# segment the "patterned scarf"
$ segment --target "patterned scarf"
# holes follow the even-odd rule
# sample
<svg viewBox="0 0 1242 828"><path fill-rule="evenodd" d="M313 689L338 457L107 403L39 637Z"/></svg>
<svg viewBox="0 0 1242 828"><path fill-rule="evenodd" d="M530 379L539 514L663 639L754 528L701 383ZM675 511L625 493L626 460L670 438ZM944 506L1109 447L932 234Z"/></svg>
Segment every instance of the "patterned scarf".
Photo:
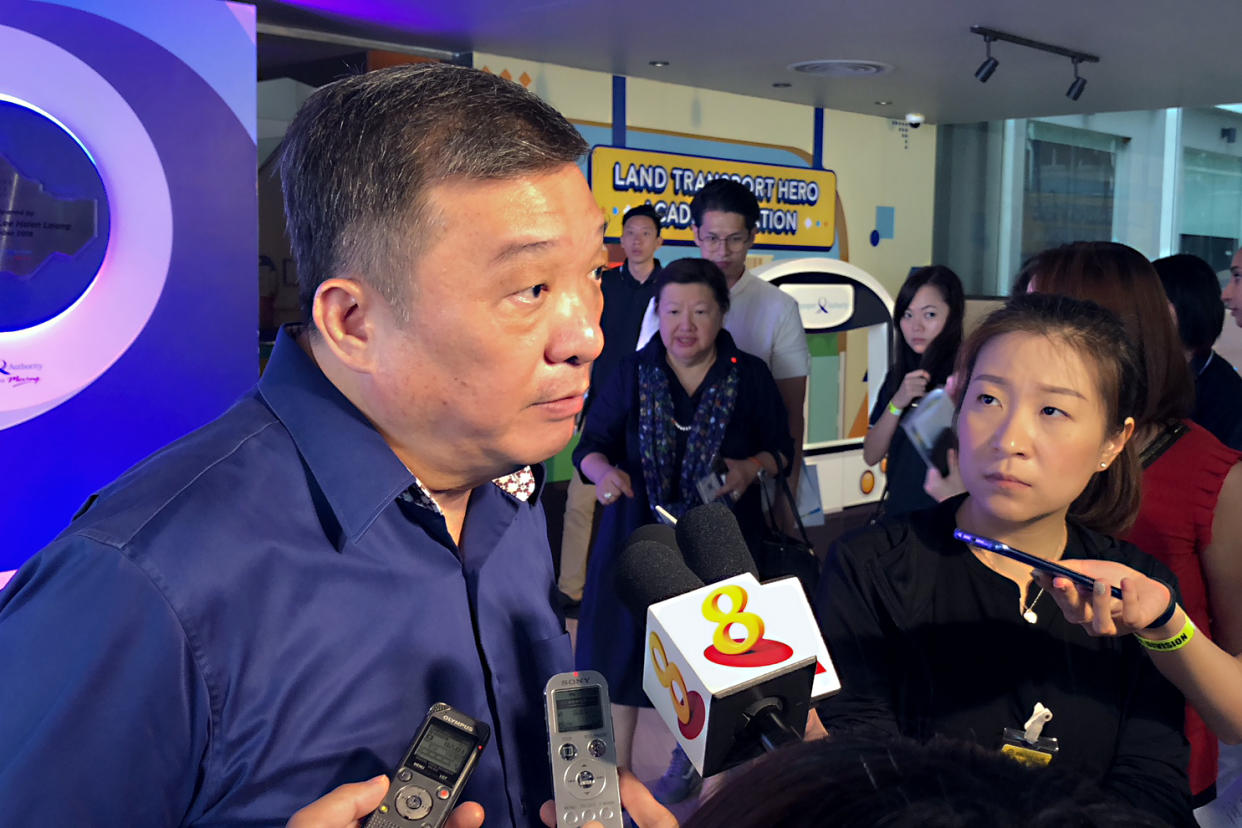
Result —
<svg viewBox="0 0 1242 828"><path fill-rule="evenodd" d="M666 372L660 364L644 361L638 364L639 404L639 449L650 508L660 505L678 518L701 502L696 482L711 471L712 464L717 456L736 401L739 379L736 365L731 365L727 375L705 388L690 425L684 457L679 470L675 464L676 440L673 405ZM672 502L673 480L680 473L681 501Z"/></svg>

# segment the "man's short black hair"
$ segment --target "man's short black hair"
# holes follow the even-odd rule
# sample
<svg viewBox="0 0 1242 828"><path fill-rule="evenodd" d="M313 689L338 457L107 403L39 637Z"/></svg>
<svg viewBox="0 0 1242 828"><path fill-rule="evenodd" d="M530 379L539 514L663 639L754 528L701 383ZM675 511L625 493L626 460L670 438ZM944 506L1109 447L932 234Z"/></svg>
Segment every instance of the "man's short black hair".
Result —
<svg viewBox="0 0 1242 828"><path fill-rule="evenodd" d="M630 209L623 216L622 228L632 217L648 217L654 224L657 237L661 234L661 219L659 214L651 204L643 204Z"/></svg>
<svg viewBox="0 0 1242 828"><path fill-rule="evenodd" d="M1224 321L1224 309L1219 282L1211 266L1201 258L1190 254L1179 254L1158 259L1153 262L1169 300L1176 311L1179 336L1186 348L1201 356L1205 356L1222 332Z"/></svg>
<svg viewBox="0 0 1242 828"><path fill-rule="evenodd" d="M440 63L425 63L388 68L348 77L317 90L303 103L283 141L280 164L289 239L298 270L300 300L305 318L309 319L315 293L323 280L348 273L374 286L391 305L398 318L405 318L408 265L426 234L422 227L429 189L449 179L497 180L550 171L578 160L588 147L578 131L556 110L520 85L476 69Z"/></svg>
<svg viewBox="0 0 1242 828"><path fill-rule="evenodd" d="M690 206L692 221L696 227L701 226L704 214L709 211L716 211L739 214L743 217L747 230L753 230L758 224L760 217L760 207L757 199L751 190L738 182L723 178L719 178L707 183L694 197Z"/></svg>

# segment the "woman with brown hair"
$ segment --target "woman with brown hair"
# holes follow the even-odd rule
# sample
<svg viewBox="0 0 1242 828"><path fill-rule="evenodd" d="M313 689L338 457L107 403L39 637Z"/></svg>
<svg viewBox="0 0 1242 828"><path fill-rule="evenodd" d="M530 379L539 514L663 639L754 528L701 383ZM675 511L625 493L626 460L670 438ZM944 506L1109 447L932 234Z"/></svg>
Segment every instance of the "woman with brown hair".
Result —
<svg viewBox="0 0 1242 828"><path fill-rule="evenodd" d="M906 736L923 742L936 736L961 739L1077 770L1115 797L1175 825L1191 826L1181 696L1159 676L1134 639L1094 638L1064 618L1031 577L1031 566L954 539L955 530L992 538L1046 560L1081 558L1118 562L1162 580L1172 580L1167 568L1135 547L1107 536L1129 526L1139 502L1137 457L1129 441L1143 403L1143 382L1136 354L1117 318L1096 305L1059 296L1020 296L988 317L961 348L956 374L958 465L966 492L927 510L888 520L836 542L825 564L816 606L821 627L844 687L817 709L829 734ZM1016 745L1006 730L1022 734L1044 708L1053 714L1039 738Z"/></svg>
<svg viewBox="0 0 1242 828"><path fill-rule="evenodd" d="M1137 349L1147 388L1146 401L1138 415L1134 441L1143 467L1141 505L1134 525L1122 536L1169 567L1177 577L1183 606L1197 627L1208 634L1230 654L1242 652L1242 520L1242 455L1223 445L1206 430L1186 418L1194 401L1193 383L1163 287L1155 268L1138 251L1117 243L1079 242L1039 253L1025 264L1014 288L1015 294L1031 291L1063 295L1093 301L1117 314ZM1197 713L1188 706L1186 731L1192 745L1190 778L1197 805L1214 799L1218 742Z"/></svg>

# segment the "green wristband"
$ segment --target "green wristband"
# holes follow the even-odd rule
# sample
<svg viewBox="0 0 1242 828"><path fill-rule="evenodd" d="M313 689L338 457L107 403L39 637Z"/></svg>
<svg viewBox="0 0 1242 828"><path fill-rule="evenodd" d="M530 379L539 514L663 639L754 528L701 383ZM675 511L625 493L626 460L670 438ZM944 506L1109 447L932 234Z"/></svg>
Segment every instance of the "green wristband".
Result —
<svg viewBox="0 0 1242 828"><path fill-rule="evenodd" d="M904 409L896 407L891 400L890 401L887 407L889 412L896 416L900 417Z"/></svg>

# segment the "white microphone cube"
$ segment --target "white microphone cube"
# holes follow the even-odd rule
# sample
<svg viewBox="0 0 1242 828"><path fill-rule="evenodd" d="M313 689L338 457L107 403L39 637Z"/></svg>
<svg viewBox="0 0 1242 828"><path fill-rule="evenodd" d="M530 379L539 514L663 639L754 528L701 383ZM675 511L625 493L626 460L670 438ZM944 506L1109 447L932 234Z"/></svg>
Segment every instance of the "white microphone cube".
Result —
<svg viewBox="0 0 1242 828"><path fill-rule="evenodd" d="M649 606L644 653L643 690L700 774L709 776L763 752L756 744L743 745L738 739L752 712L775 699L779 701L784 724L800 736L805 727L817 664L827 667L828 685L840 686L800 586L794 581L801 603L792 600L785 582L763 585L752 575L745 573Z"/></svg>
<svg viewBox="0 0 1242 828"><path fill-rule="evenodd" d="M789 577L762 583L765 595L777 601L796 626L810 634L817 657L811 695L811 703L816 703L840 691L841 683L811 608L805 596L804 588L796 577Z"/></svg>

